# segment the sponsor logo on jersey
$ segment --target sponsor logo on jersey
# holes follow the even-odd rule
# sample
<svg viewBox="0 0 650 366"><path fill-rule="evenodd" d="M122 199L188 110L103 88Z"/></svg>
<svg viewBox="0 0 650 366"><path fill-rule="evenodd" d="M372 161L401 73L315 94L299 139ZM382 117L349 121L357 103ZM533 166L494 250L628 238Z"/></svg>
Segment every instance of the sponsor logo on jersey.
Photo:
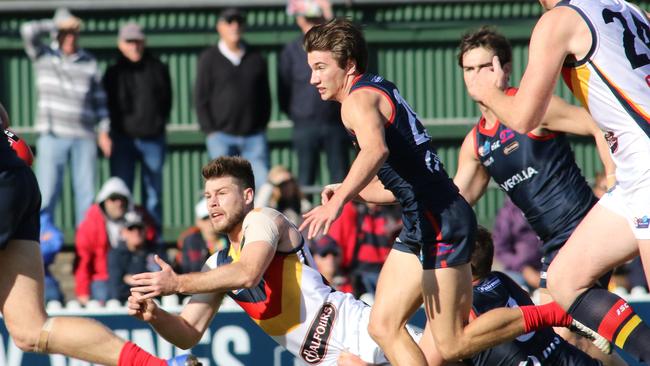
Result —
<svg viewBox="0 0 650 366"><path fill-rule="evenodd" d="M508 145L503 149L503 153L506 155L508 155L510 154L519 148L519 142L515 141L514 141Z"/></svg>
<svg viewBox="0 0 650 366"><path fill-rule="evenodd" d="M510 129L505 129L501 131L499 135L500 139L500 142L503 144L515 137L515 133Z"/></svg>
<svg viewBox="0 0 650 366"><path fill-rule="evenodd" d="M607 131L604 136L604 137L608 144L610 149L611 153L615 153L617 151L618 147L618 137L614 135L614 131Z"/></svg>
<svg viewBox="0 0 650 366"><path fill-rule="evenodd" d="M647 215L643 215L645 216L639 218L637 217L636 217L633 219L635 227L639 229L645 229L650 227L650 219Z"/></svg>
<svg viewBox="0 0 650 366"><path fill-rule="evenodd" d="M501 141L499 140L492 142L490 149L492 151L496 150L501 147Z"/></svg>
<svg viewBox="0 0 650 366"><path fill-rule="evenodd" d="M530 179L534 176L539 172L532 167L527 168L522 170L521 172L517 173L507 180L500 184L501 188L506 192L507 192L519 184Z"/></svg>
<svg viewBox="0 0 650 366"><path fill-rule="evenodd" d="M478 149L478 153L480 157L483 157L489 154L491 150L490 149L490 141L488 140L486 140L483 145L479 146Z"/></svg>
<svg viewBox="0 0 650 366"><path fill-rule="evenodd" d="M334 323L336 319L337 312L335 306L330 303L324 303L319 312L314 319L308 331L304 340L300 351L300 355L303 360L309 364L313 365L322 362L328 350L328 343L331 336Z"/></svg>
<svg viewBox="0 0 650 366"><path fill-rule="evenodd" d="M488 167L494 163L494 159L493 157L489 157L489 158L485 160L482 164L486 167Z"/></svg>
<svg viewBox="0 0 650 366"><path fill-rule="evenodd" d="M371 82L378 83L384 80L384 78L380 76L374 76L373 78L372 76Z"/></svg>

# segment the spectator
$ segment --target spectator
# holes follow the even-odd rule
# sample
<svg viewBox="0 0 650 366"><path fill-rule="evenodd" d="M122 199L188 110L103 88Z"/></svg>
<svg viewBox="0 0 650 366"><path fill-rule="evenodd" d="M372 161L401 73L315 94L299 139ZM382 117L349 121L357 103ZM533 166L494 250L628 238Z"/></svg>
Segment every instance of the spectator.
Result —
<svg viewBox="0 0 650 366"><path fill-rule="evenodd" d="M58 282L48 268L55 260L56 255L60 252L64 241L63 234L55 225L49 213L45 212L41 212L40 217L40 247L44 265L44 299L46 303L53 300L63 302L64 298Z"/></svg>
<svg viewBox="0 0 650 366"><path fill-rule="evenodd" d="M53 19L27 22L21 26L21 33L27 54L34 63L38 96L38 110L36 128L40 135L37 141L37 176L42 196L42 210L52 216L60 196L64 170L69 158L72 169L72 180L75 196L75 220L78 225L93 200L97 154L95 125L99 130L98 143L105 156L110 156L111 152L110 127L105 94L101 84L100 72L95 58L88 52L78 47L78 40L82 22L66 9L61 8L57 10ZM50 34L55 34L55 41L50 45L45 44L43 37Z"/></svg>
<svg viewBox="0 0 650 366"><path fill-rule="evenodd" d="M340 248L337 243L325 236L319 240L312 242L310 248L317 269L331 286L336 290L349 293L353 292L352 286L348 278L341 273L340 261L341 262Z"/></svg>
<svg viewBox="0 0 650 366"><path fill-rule="evenodd" d="M122 302L126 301L130 293L130 287L134 284L131 279L131 275L139 273L161 270L154 260L154 255L157 255L164 259L166 256L163 248L154 241L146 238L146 228L145 223L141 214L135 211L129 211L124 216L124 224L121 230L121 238L117 246L108 250L108 270L109 274L108 289L108 299L116 299Z"/></svg>
<svg viewBox="0 0 650 366"><path fill-rule="evenodd" d="M244 15L236 8L227 8L221 12L217 24L217 30L220 37L218 45L208 48L201 54L198 62L195 95L196 110L201 130L207 134L206 143L210 158L215 158L225 155L240 155L250 161L253 168L256 187L260 187L266 179L268 171L268 148L266 136L266 128L270 117L271 103L266 62L260 53L242 40L245 23Z"/></svg>
<svg viewBox="0 0 650 366"><path fill-rule="evenodd" d="M283 213L292 222L298 226L302 221L302 213L308 211L311 206L302 193L299 186L291 172L285 166L277 165L272 168L268 174L267 181L258 189L258 193L255 202L255 207L271 207Z"/></svg>
<svg viewBox="0 0 650 366"><path fill-rule="evenodd" d="M108 284L109 276L107 257L111 248L117 248L120 242L122 229L125 223L125 214L131 210L135 210L142 214L144 210L139 207L134 207L130 191L126 185L120 178L112 177L105 182L97 196L96 203L90 207L84 219L77 230L76 237L76 252L77 256L75 266L76 295L79 302L85 305L90 298L104 303L109 297L109 288ZM146 239L150 241L156 238L155 226L151 223L146 226Z"/></svg>
<svg viewBox="0 0 650 366"><path fill-rule="evenodd" d="M174 268L177 273L181 273L200 272L205 262L210 255L226 247L228 243L227 237L216 232L211 224L206 200L203 198L195 205L195 226L190 227L181 234L177 241L177 245L178 251L176 256Z"/></svg>
<svg viewBox="0 0 650 366"><path fill-rule="evenodd" d="M319 245L325 245L324 242L331 241L341 248L341 272L348 277L352 287L352 291L357 297L365 293L374 294L380 270L391 248L394 240L401 229L400 212L394 208L398 206L384 206L349 202L344 206L340 217L333 224L326 235L318 240Z"/></svg>
<svg viewBox="0 0 650 366"><path fill-rule="evenodd" d="M303 48L303 35L314 26L332 18L332 11L330 1L290 0L287 9L288 14L295 16L296 22L302 33L299 37L285 45L280 55L279 66L278 95L281 110L287 114L293 123L292 143L298 158L298 181L302 187L315 184L316 173L319 169L320 152L325 149L331 182L341 182L345 176L349 165L349 152L350 140L340 120L340 104L332 101L323 101L315 87L310 84L311 70L307 62L307 55Z"/></svg>
<svg viewBox="0 0 650 366"><path fill-rule="evenodd" d="M107 69L103 82L107 94L111 125L111 138L113 142L113 149L110 159L111 175L120 177L133 192L135 164L139 161L141 166L144 200L147 210L154 218L159 228L162 224L162 178L166 146L165 127L169 119L172 103L172 94L170 76L167 66L147 51L145 36L139 24L130 22L120 28L117 41L120 54L116 63Z"/></svg>
<svg viewBox="0 0 650 366"><path fill-rule="evenodd" d="M541 243L535 232L528 223L521 210L508 198L506 198L503 206L497 214L492 235L494 244L495 257L502 266L505 272L519 284L533 290L539 287L541 260L542 255L540 251Z"/></svg>

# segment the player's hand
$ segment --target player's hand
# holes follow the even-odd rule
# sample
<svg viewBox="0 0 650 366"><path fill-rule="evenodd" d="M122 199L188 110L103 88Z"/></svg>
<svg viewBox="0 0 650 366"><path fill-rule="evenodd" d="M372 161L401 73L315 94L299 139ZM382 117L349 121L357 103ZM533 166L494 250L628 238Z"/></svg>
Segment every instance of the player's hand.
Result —
<svg viewBox="0 0 650 366"><path fill-rule="evenodd" d="M140 293L136 292L132 292L127 301L127 307L128 315L135 317L141 320L146 322L150 322L154 317L153 313L157 306L152 299L144 299Z"/></svg>
<svg viewBox="0 0 650 366"><path fill-rule="evenodd" d="M141 293L143 299L150 299L159 296L163 296L177 293L179 285L178 275L173 270L170 265L164 262L157 254L154 257L155 262L161 267L161 271L155 272L140 273L132 276L132 282L134 287L131 290L132 293L137 292Z"/></svg>
<svg viewBox="0 0 650 366"><path fill-rule="evenodd" d="M365 362L359 357L351 353L345 352L341 352L337 360L337 366L366 366L369 365Z"/></svg>
<svg viewBox="0 0 650 366"><path fill-rule="evenodd" d="M477 102L483 102L490 93L504 89L507 83L507 78L501 66L498 56L494 55L492 62L492 67L483 67L469 77L467 81L467 89L470 96Z"/></svg>
<svg viewBox="0 0 650 366"><path fill-rule="evenodd" d="M334 194L337 189L341 186L341 183L337 183L335 184L329 184L324 187L322 192L321 193L321 204L326 204Z"/></svg>
<svg viewBox="0 0 650 366"><path fill-rule="evenodd" d="M100 149L106 158L110 157L112 153L112 141L110 137L108 132L100 132L98 135L98 140L97 142Z"/></svg>
<svg viewBox="0 0 650 366"><path fill-rule="evenodd" d="M305 228L309 227L307 238L310 240L317 237L321 234L326 235L331 225L341 213L342 205L330 199L326 204L316 207L307 213L303 215L304 220L299 229L302 232Z"/></svg>

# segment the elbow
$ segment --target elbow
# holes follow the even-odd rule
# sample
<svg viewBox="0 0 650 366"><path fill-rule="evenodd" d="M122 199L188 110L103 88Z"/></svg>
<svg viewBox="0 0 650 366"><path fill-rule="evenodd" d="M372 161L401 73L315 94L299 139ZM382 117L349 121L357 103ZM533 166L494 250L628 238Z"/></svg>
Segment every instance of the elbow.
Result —
<svg viewBox="0 0 650 366"><path fill-rule="evenodd" d="M243 288L249 289L255 287L260 283L261 279L261 275L259 276L254 275L250 274L251 275L247 275L243 276L241 286Z"/></svg>

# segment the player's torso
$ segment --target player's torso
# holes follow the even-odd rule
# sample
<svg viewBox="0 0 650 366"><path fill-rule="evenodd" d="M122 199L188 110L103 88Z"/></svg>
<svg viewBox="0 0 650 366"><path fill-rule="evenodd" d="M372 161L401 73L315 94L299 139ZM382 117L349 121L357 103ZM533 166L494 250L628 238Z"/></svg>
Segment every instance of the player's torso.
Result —
<svg viewBox="0 0 650 366"><path fill-rule="evenodd" d="M617 181L625 187L650 185L650 160L646 158L650 152L650 42L648 38L650 31L650 24L645 16L638 8L620 0L572 0L559 4L563 6L569 6L581 15L589 27L592 37L592 46L585 58L576 62L567 63L563 71L564 80L577 98L589 111L597 123L604 132L617 167Z"/></svg>
<svg viewBox="0 0 650 366"><path fill-rule="evenodd" d="M488 130L485 126L485 119L481 118L474 132L477 157L490 176L524 213L527 219L543 241L554 241L557 237L558 245L562 243L595 202L595 197L576 164L569 144L564 134L552 133L542 136L538 136L531 134L520 134L498 122Z"/></svg>
<svg viewBox="0 0 650 366"><path fill-rule="evenodd" d="M421 218L423 211L438 213L445 207L458 198L458 190L446 173L434 147L431 138L413 110L402 97L397 88L393 84L382 77L370 74L363 74L355 80L350 93L364 89L371 89L382 94L390 104L392 109L391 117L385 125L385 139L389 152L389 156L377 174L384 186L394 194L403 209L404 227L407 232L419 232L417 225ZM355 136L351 134L353 139L356 143Z"/></svg>
<svg viewBox="0 0 650 366"><path fill-rule="evenodd" d="M324 280L321 274L317 271L310 252L306 246L302 244L289 253L276 252L260 283L256 287L232 291L227 294L239 304L250 317L255 322L278 343L308 364L335 365L341 350L350 349L358 341L357 326L366 305L349 295L334 291ZM217 254L218 265L223 265L238 260L236 253L230 247Z"/></svg>

